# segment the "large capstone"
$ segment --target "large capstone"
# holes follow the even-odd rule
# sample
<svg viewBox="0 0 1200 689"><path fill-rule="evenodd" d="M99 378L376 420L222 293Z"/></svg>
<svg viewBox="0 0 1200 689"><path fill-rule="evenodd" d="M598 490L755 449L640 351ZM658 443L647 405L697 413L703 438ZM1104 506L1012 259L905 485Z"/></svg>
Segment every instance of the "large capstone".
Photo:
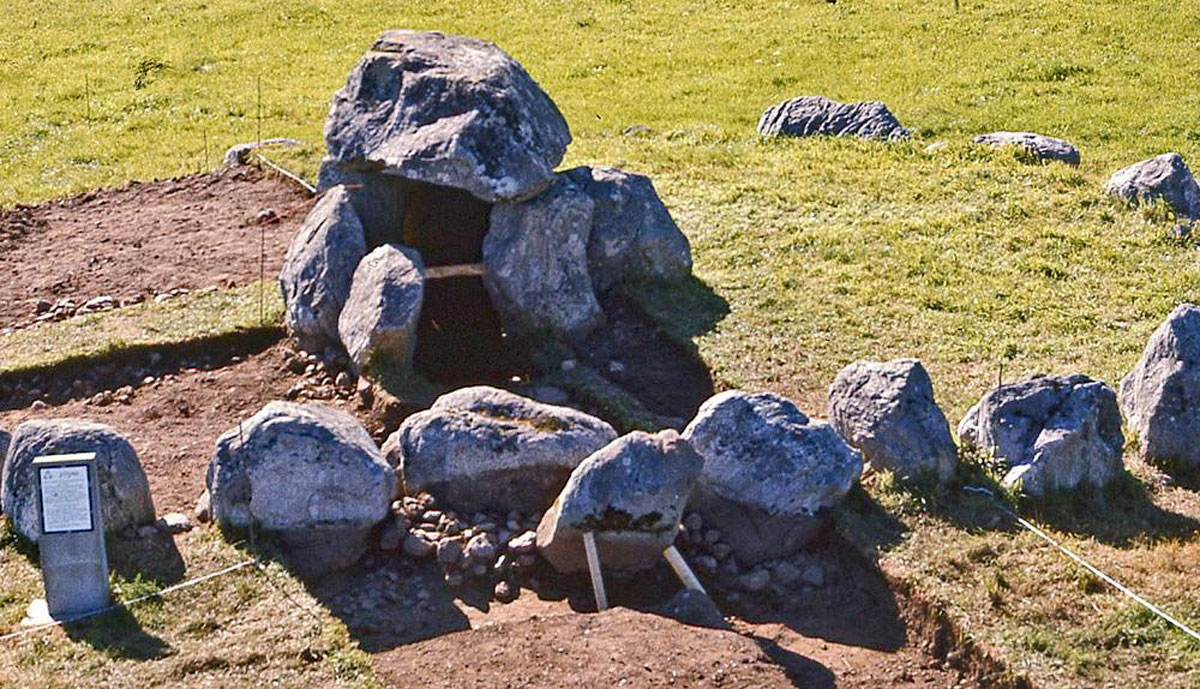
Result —
<svg viewBox="0 0 1200 689"><path fill-rule="evenodd" d="M769 138L780 136L798 137L819 136L855 137L880 140L908 139L910 135L883 103L876 101L843 103L819 96L807 96L791 99L770 107L763 113L758 124L758 131L761 136Z"/></svg>
<svg viewBox="0 0 1200 689"><path fill-rule="evenodd" d="M663 552L675 539L684 507L701 472L703 460L676 431L666 430L653 435L638 431L617 439L583 461L575 470L558 498L544 516L537 530L537 544L543 556L560 572L583 571L587 566L582 533L594 533L601 561L609 568L628 570L642 569L662 562Z"/></svg>
<svg viewBox="0 0 1200 689"><path fill-rule="evenodd" d="M597 300L588 268L588 248L594 205L590 197L566 178L560 176L553 185L536 198L527 201L497 204L491 211L489 230L483 241L483 260L488 270L483 282L507 330L519 334L536 334L546 332L573 339L583 338L602 322L603 314Z"/></svg>
<svg viewBox="0 0 1200 689"><path fill-rule="evenodd" d="M1108 193L1136 204L1142 204L1161 200L1183 219L1200 219L1200 185L1194 177L1182 157L1176 153L1167 153L1121 169L1113 174L1106 186Z"/></svg>
<svg viewBox="0 0 1200 689"><path fill-rule="evenodd" d="M343 165L365 171L380 171L414 180L465 189L484 201L495 202L531 198L548 186L571 138L568 126L555 105L518 62L490 42L434 32L395 30L384 33L348 76L346 86L335 94L324 129L328 155Z"/></svg>
<svg viewBox="0 0 1200 689"><path fill-rule="evenodd" d="M405 218L405 182L403 178L378 172L369 172L350 168L328 157L321 162L316 188L318 195L340 185L344 187L362 225L367 248L372 248L388 243L402 243Z"/></svg>
<svg viewBox="0 0 1200 689"><path fill-rule="evenodd" d="M424 296L423 267L419 253L406 247L388 244L378 247L362 259L354 273L351 289L339 319L340 339L354 365L360 373L372 373L381 366L400 371L411 370L416 343L418 324Z"/></svg>
<svg viewBox="0 0 1200 689"><path fill-rule="evenodd" d="M1078 150L1065 140L1029 132L1019 132L1000 131L976 136L973 142L998 148L1009 146L1014 146L1023 149L1028 156L1037 160L1059 161L1074 166L1080 165L1080 156Z"/></svg>
<svg viewBox="0 0 1200 689"><path fill-rule="evenodd" d="M588 248L589 271L597 291L608 290L628 278L672 281L684 278L691 274L692 262L690 244L673 220L648 177L614 168L600 167L578 167L563 173L576 185L588 194L594 205Z"/></svg>
<svg viewBox="0 0 1200 689"><path fill-rule="evenodd" d="M739 559L746 563L785 558L820 536L826 526L826 510L838 504L860 477L863 466L862 455L847 444L829 424L808 419L791 401L772 393L750 394L736 390L716 395L703 404L683 435L704 459L704 470L692 500L692 507L702 515L704 523L716 525L725 534L736 534L729 541Z"/></svg>
<svg viewBox="0 0 1200 689"><path fill-rule="evenodd" d="M493 387L477 386L451 392L438 398L430 409L410 416L384 445L391 462L399 467L406 494L428 491L441 503L467 513L488 510L529 513L544 511L554 500L579 462L617 437L615 430L604 421L574 409L545 404Z"/></svg>
<svg viewBox="0 0 1200 689"><path fill-rule="evenodd" d="M1072 489L1082 485L1101 487L1119 477L1123 471L1121 418L1115 393L1107 385L1083 375L1030 377L994 388L970 409L958 426L958 435L964 447L983 452L1003 461L1007 469L1003 482L1009 486L1018 486L1028 494L1038 495L1054 490Z"/></svg>
<svg viewBox="0 0 1200 689"><path fill-rule="evenodd" d="M124 436L108 426L86 420L59 419L26 421L16 428L6 454L0 479L3 511L9 518L17 533L36 543L40 536L40 512L33 461L39 456L95 452L102 521L106 532L117 532L129 527L151 523L156 519L148 481L134 448Z"/></svg>
<svg viewBox="0 0 1200 689"><path fill-rule="evenodd" d="M829 421L848 443L862 452L865 460L878 470L887 470L908 477L929 473L945 480L954 474L957 464L957 452L947 420L934 399L931 379L919 360L900 359L888 362L858 361L841 370L831 386L829 393Z"/></svg>
<svg viewBox="0 0 1200 689"><path fill-rule="evenodd" d="M228 528L259 529L279 539L291 565L304 575L316 575L351 565L365 553L372 528L387 516L396 485L396 476L364 428L350 414L320 405L273 402L219 437L206 477L213 520Z"/></svg>
<svg viewBox="0 0 1200 689"><path fill-rule="evenodd" d="M320 352L327 346L339 342L338 320L350 290L355 270L366 251L364 232L346 187L338 186L332 188L321 197L308 215L289 247L279 279L285 305L285 323L288 330L306 350Z"/></svg>
<svg viewBox="0 0 1200 689"><path fill-rule="evenodd" d="M1200 308L1190 303L1176 307L1151 336L1138 363L1120 384L1120 402L1130 426L1138 435L1141 455L1149 462L1169 470L1186 469L1193 471L1200 469Z"/></svg>

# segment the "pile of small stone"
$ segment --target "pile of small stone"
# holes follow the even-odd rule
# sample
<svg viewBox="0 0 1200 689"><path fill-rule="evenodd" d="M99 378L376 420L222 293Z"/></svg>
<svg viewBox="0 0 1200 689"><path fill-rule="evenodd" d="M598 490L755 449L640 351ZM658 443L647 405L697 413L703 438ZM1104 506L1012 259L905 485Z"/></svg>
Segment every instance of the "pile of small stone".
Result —
<svg viewBox="0 0 1200 689"><path fill-rule="evenodd" d="M685 516L675 544L694 567L707 588L727 600L737 602L744 594L753 594L757 597L772 595L781 600L794 600L797 595L802 599L826 587L835 566L824 561L819 554L806 550L801 550L782 559L765 561L752 565L746 565L738 560L725 534L714 525L705 524L700 513L692 512ZM730 534L733 539L738 534Z"/></svg>
<svg viewBox="0 0 1200 689"><path fill-rule="evenodd" d="M285 356L284 369L301 377L285 394L287 400L349 400L356 396L358 377L348 370L344 357L332 352L323 356L302 350L290 350ZM359 395L365 406L370 405Z"/></svg>
<svg viewBox="0 0 1200 689"><path fill-rule="evenodd" d="M496 601L508 602L516 598L520 580L538 561L535 532L542 514L524 515L514 511L502 516L482 512L463 516L454 511L438 509L435 499L425 492L414 496L407 496L392 503L392 517L385 522L380 535L379 549L385 553L397 553L416 561L435 560L442 569L445 582L450 588L458 588L473 580L491 584Z"/></svg>

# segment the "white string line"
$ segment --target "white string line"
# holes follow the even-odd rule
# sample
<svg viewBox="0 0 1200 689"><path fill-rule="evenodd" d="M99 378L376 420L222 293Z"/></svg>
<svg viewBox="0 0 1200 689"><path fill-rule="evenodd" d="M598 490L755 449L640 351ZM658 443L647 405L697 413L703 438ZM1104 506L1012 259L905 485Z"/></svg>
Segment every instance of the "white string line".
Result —
<svg viewBox="0 0 1200 689"><path fill-rule="evenodd" d="M1192 629L1135 592L1088 562L1061 544L1035 525L1024 519L1001 503L1000 509L1016 520L1018 524L1030 531L1051 545L1063 554L1148 610L1200 643L1200 633ZM961 490L988 495L995 499L994 493L988 489L970 486L964 486Z"/></svg>
<svg viewBox="0 0 1200 689"><path fill-rule="evenodd" d="M197 578L167 587L156 592L125 601L118 602L101 609L73 616L0 636L0 642L5 641L66 624L101 615L120 608L132 606L150 599L160 597L165 594L184 589L257 563L257 560L251 559L202 576Z"/></svg>
<svg viewBox="0 0 1200 689"><path fill-rule="evenodd" d="M316 194L316 188L298 175L273 162L260 153L255 152L255 156L262 162L278 173L299 184L311 194Z"/></svg>

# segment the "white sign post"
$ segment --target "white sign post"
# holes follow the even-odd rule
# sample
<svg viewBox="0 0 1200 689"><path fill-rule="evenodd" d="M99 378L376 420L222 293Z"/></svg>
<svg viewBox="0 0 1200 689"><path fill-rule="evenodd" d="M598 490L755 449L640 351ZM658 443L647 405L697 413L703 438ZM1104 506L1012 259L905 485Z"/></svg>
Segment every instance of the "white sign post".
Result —
<svg viewBox="0 0 1200 689"><path fill-rule="evenodd" d="M38 545L46 595L45 601L35 601L30 608L29 621L33 623L64 619L101 609L109 605L108 569L96 468L96 455L91 453L37 457L34 461L41 528Z"/></svg>

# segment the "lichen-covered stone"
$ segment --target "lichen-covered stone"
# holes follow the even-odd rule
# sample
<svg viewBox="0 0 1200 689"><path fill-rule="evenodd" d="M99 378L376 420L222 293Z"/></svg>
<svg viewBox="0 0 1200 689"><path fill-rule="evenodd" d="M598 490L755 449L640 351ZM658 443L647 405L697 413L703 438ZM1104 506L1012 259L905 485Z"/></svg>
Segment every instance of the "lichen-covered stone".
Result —
<svg viewBox="0 0 1200 689"><path fill-rule="evenodd" d="M497 204L491 211L489 230L483 241L483 261L487 268L484 284L499 315L509 332L523 335L547 333L572 339L582 339L603 321L603 313L596 297L588 267L588 248L594 205L590 197L564 177L560 177L550 188L535 198L527 201Z"/></svg>
<svg viewBox="0 0 1200 689"><path fill-rule="evenodd" d="M328 155L339 163L368 172L379 171L429 183L463 189L488 202L510 201L533 197L549 185L571 139L568 126L558 109L522 66L492 43L476 39L433 32L394 30L385 32L351 72L344 88L335 94L324 129Z"/></svg>
<svg viewBox="0 0 1200 689"><path fill-rule="evenodd" d="M279 278L285 309L285 325L301 346L308 351L321 352L329 345L339 344L338 319L350 291L355 270L366 251L364 232L345 186L332 187L317 201L290 244Z"/></svg>
<svg viewBox="0 0 1200 689"><path fill-rule="evenodd" d="M213 520L227 527L260 529L280 540L291 565L303 574L316 575L354 564L366 550L371 529L388 515L397 479L364 428L350 414L321 405L274 402L220 436L206 476Z"/></svg>
<svg viewBox="0 0 1200 689"><path fill-rule="evenodd" d="M763 113L758 124L758 131L761 136L769 138L780 136L800 137L821 135L841 137L846 136L882 140L908 139L910 135L883 103L876 101L843 103L819 96L806 96L791 99L770 107Z"/></svg>
<svg viewBox="0 0 1200 689"><path fill-rule="evenodd" d="M537 544L542 555L560 572L581 571L587 567L582 536L584 532L594 532L601 561L609 568L635 570L653 566L662 561L662 551L673 543L685 506L703 466L703 460L677 432L669 430L652 435L644 432L634 432L616 439L587 458L575 469L559 497L543 517L537 532Z"/></svg>
<svg viewBox="0 0 1200 689"><path fill-rule="evenodd" d="M1048 491L1071 489L1085 484L1101 487L1116 479L1124 470L1122 455L1124 440L1121 430L1121 419L1115 393L1106 385L1082 375L1062 376L1030 376L1029 378L994 388L970 409L959 425L958 434L964 447L982 451L1002 460L1008 469L1003 482L1037 496Z"/></svg>
<svg viewBox="0 0 1200 689"><path fill-rule="evenodd" d="M134 448L126 438L111 427L90 421L77 419L52 420L32 420L21 423L12 436L0 476L2 507L18 534L36 543L40 536L40 513L33 462L38 456L90 452L95 453L102 522L106 532L118 532L129 527L150 524L156 519L148 481Z"/></svg>
<svg viewBox="0 0 1200 689"><path fill-rule="evenodd" d="M791 401L771 393L750 394L736 390L717 394L703 404L682 435L704 459L704 469L690 506L703 516L704 523L717 525L726 533L738 534L729 541L739 559L748 564L786 557L818 537L826 525L825 510L839 503L862 474L862 454L848 446L829 424L808 419Z"/></svg>
<svg viewBox="0 0 1200 689"><path fill-rule="evenodd" d="M692 262L690 244L673 220L648 177L614 168L600 167L578 167L563 173L576 185L588 194L594 204L591 229L588 244L588 265L593 283L598 291L608 290L628 278L672 281L684 278L691 274Z"/></svg>
<svg viewBox="0 0 1200 689"><path fill-rule="evenodd" d="M410 416L384 444L389 463L399 467L406 493L430 492L439 502L464 512L490 511L531 513L544 511L554 500L576 466L587 457L617 437L615 430L603 420L570 408L545 404L489 386L475 386L454 391L438 398L430 409Z"/></svg>
<svg viewBox="0 0 1200 689"><path fill-rule="evenodd" d="M1120 384L1120 402L1130 426L1137 434L1142 457L1151 463L1169 470L1181 469L1200 470L1200 308L1191 304L1183 304L1175 308L1151 336L1138 363Z"/></svg>
<svg viewBox="0 0 1200 689"><path fill-rule="evenodd" d="M1023 149L1030 156L1039 160L1053 160L1076 166L1080 165L1080 155L1077 149L1066 140L1029 132L1019 132L999 131L975 137L974 142L995 147L1015 146Z"/></svg>
<svg viewBox="0 0 1200 689"><path fill-rule="evenodd" d="M1108 193L1132 203L1141 204L1158 200L1162 200L1184 219L1200 219L1200 185L1194 177L1182 157L1176 153L1167 153L1124 168L1113 174L1106 186Z"/></svg>
<svg viewBox="0 0 1200 689"><path fill-rule="evenodd" d="M944 480L954 475L957 465L957 451L946 418L934 400L932 382L921 362L915 359L901 359L887 362L859 361L841 369L829 390L829 414L831 424L849 444L862 452L865 460L877 469L890 471L909 477L928 472Z"/></svg>
<svg viewBox="0 0 1200 689"><path fill-rule="evenodd" d="M411 370L417 339L417 329L424 297L423 267L420 256L415 250L397 245L387 244L377 248L361 260L355 271L350 291L339 319L339 333L341 341L355 368L361 373L372 373L375 366L386 365L402 371Z"/></svg>

